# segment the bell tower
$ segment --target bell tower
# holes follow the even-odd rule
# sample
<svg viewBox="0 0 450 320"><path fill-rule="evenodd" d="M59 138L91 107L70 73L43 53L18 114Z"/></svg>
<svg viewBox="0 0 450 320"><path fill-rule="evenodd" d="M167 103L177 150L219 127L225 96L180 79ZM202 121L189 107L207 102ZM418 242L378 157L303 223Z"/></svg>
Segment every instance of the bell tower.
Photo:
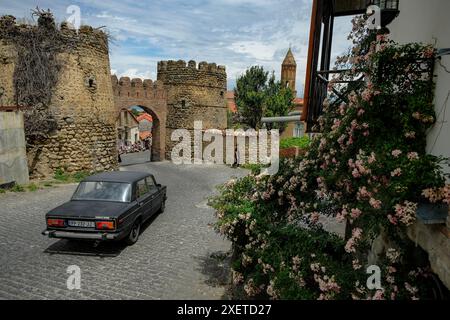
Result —
<svg viewBox="0 0 450 320"><path fill-rule="evenodd" d="M289 49L284 60L282 64L281 73L281 82L283 86L285 86L289 87L292 91L295 97L297 96L296 85L296 71L297 65L291 49L290 47Z"/></svg>

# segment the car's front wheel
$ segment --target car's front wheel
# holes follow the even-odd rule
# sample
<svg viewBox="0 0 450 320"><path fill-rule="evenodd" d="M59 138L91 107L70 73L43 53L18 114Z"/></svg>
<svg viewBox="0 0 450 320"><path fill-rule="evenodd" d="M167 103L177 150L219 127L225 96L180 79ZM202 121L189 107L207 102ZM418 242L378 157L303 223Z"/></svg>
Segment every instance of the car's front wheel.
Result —
<svg viewBox="0 0 450 320"><path fill-rule="evenodd" d="M140 233L141 222L138 220L133 224L133 226L129 234L125 240L125 241L128 245L132 245L136 243L138 241Z"/></svg>
<svg viewBox="0 0 450 320"><path fill-rule="evenodd" d="M159 212L162 213L164 213L165 209L165 202L167 201L164 200L161 205L160 210Z"/></svg>

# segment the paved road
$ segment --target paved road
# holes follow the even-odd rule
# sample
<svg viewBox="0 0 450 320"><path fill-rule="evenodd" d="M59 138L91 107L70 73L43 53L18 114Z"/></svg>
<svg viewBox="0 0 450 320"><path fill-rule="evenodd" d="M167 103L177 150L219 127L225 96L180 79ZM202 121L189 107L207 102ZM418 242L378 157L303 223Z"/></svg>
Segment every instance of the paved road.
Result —
<svg viewBox="0 0 450 320"><path fill-rule="evenodd" d="M152 172L160 182L168 186L168 200L165 213L156 217L144 231L138 243L130 247L121 247L104 245L94 248L89 244L82 244L61 240L48 239L39 233L45 228L44 214L50 209L66 201L74 190L75 185L67 185L25 194L9 193L0 195L0 299L220 299L224 293L224 287L214 282L214 276L224 276L220 254L229 250L230 244L215 233L209 225L214 222L213 210L206 205L206 198L214 192L215 186L226 181L233 176L242 176L244 172L225 167L213 166L202 167L186 166L179 167L165 162L133 165L122 168L123 170ZM68 290L66 284L68 275L67 267L74 264L81 268L81 290ZM87 255L92 253L104 255L102 257Z"/></svg>

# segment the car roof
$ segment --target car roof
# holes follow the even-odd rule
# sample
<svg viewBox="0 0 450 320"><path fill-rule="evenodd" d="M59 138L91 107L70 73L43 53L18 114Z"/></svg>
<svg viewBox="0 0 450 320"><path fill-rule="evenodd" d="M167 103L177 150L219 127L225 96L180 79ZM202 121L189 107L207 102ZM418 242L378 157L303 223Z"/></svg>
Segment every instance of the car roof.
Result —
<svg viewBox="0 0 450 320"><path fill-rule="evenodd" d="M100 173L86 178L82 181L91 182L97 182L101 181L108 182L113 182L132 183L153 175L149 173L144 172L124 171L115 171L113 172L108 172Z"/></svg>

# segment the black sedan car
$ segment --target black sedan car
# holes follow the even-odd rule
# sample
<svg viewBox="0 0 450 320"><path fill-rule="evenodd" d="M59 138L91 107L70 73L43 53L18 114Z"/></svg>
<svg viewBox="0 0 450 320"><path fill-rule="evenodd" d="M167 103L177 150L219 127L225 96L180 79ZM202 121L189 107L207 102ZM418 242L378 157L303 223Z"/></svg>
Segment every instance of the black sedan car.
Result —
<svg viewBox="0 0 450 320"><path fill-rule="evenodd" d="M148 173L122 171L118 172L110 172L98 174L87 178L80 183L70 201L52 210L46 214L47 229L42 233L52 238L58 238L102 241L123 240L130 245L135 243L139 239L141 225L155 214L164 211L167 197L166 192L166 187L156 183L154 176Z"/></svg>

